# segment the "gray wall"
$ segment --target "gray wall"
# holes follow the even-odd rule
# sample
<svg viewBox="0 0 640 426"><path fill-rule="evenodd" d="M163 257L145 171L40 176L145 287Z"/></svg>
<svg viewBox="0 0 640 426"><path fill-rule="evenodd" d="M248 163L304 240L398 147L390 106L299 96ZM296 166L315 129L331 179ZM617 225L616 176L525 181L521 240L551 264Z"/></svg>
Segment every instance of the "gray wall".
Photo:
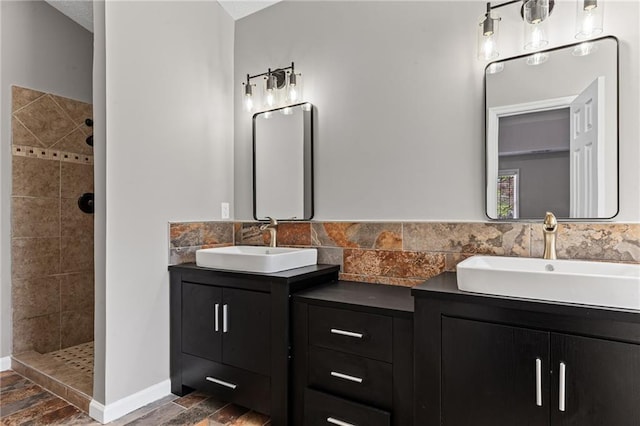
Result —
<svg viewBox="0 0 640 426"><path fill-rule="evenodd" d="M96 151L96 172L103 167L106 184L99 183L96 206L103 200L106 209L95 218L106 231L99 229L96 234L97 255L104 255L104 288L96 275L96 293L106 301L105 311L96 316L96 327L103 327L105 358L104 404L121 408L136 393L156 386L169 391L169 327L168 222L220 219L220 202L233 202L233 21L215 0L207 1L130 1L105 3L106 111L106 134L105 151Z"/></svg>
<svg viewBox="0 0 640 426"><path fill-rule="evenodd" d="M1 1L0 50L1 77L0 146L0 289L2 302L0 324L0 358L11 355L11 299L10 210L11 182L11 124L10 120L11 104L10 86L17 85L92 103L92 34L43 1Z"/></svg>
<svg viewBox="0 0 640 426"><path fill-rule="evenodd" d="M316 220L484 220L484 118L483 79L485 63L476 60L475 23L485 4L471 1L377 2L328 2L306 1L280 3L237 21L235 51L235 219L251 219L251 115L241 110L242 82L247 73L255 74L294 62L304 77L304 99L317 105L315 153L316 177ZM640 221L639 127L637 118L640 114L638 95L640 38L638 32L639 2L607 2L605 29L621 40L620 70L621 82L620 144L621 206L618 221ZM556 2L556 8L549 24L553 31L549 47L573 43L575 2ZM521 54L522 30L516 7L504 7L513 10L513 18L503 13L502 58Z"/></svg>

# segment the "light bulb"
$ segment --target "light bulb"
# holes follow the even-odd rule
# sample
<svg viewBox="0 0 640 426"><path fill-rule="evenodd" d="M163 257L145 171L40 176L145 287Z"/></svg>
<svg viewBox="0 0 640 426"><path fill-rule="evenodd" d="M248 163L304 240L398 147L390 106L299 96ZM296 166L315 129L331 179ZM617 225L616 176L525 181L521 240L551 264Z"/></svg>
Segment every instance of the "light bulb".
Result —
<svg viewBox="0 0 640 426"><path fill-rule="evenodd" d="M604 6L603 1L591 0L579 0L577 3L576 26L576 32L575 37L578 39L583 39L592 37L598 35L603 32L603 16Z"/></svg>
<svg viewBox="0 0 640 426"><path fill-rule="evenodd" d="M525 41L524 50L536 50L542 48L548 44L548 39L546 35L546 20L537 24L529 24L525 23Z"/></svg>
<svg viewBox="0 0 640 426"><path fill-rule="evenodd" d="M251 112L253 109L253 101L252 96L251 94L247 94L246 96L245 94L244 105L244 110L247 112Z"/></svg>
<svg viewBox="0 0 640 426"><path fill-rule="evenodd" d="M479 19L477 34L478 39L477 50L478 54L477 55L479 60L489 60L494 59L499 56L498 46L499 26L500 17L489 10L483 15Z"/></svg>
<svg viewBox="0 0 640 426"><path fill-rule="evenodd" d="M543 53L536 53L527 57L526 60L527 65L539 65L547 61L549 57L549 54L545 52L541 52Z"/></svg>
<svg viewBox="0 0 640 426"><path fill-rule="evenodd" d="M274 90L268 90L266 96L266 105L269 107L273 107L275 104L275 97L273 91Z"/></svg>

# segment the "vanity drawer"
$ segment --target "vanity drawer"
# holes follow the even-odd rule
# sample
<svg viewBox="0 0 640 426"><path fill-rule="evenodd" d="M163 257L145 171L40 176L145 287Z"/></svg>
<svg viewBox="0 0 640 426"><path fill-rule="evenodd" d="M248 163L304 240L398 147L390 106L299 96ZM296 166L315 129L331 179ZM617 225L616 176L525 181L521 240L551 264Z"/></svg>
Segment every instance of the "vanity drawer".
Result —
<svg viewBox="0 0 640 426"><path fill-rule="evenodd" d="M309 385L343 397L353 399L366 404L371 404L384 409L392 409L392 389L393 381L391 364L355 355L329 350L322 348L310 346L309 351L308 380Z"/></svg>
<svg viewBox="0 0 640 426"><path fill-rule="evenodd" d="M382 410L377 409L349 401L306 388L305 392L304 409L304 426L387 426L391 425L390 413Z"/></svg>
<svg viewBox="0 0 640 426"><path fill-rule="evenodd" d="M348 310L314 306L309 306L309 343L315 345L376 359L387 362L392 362L392 317Z"/></svg>
<svg viewBox="0 0 640 426"><path fill-rule="evenodd" d="M251 407L255 410L270 415L271 400L270 391L270 378L258 374L182 353L182 383L192 388L211 392L223 400L237 403L241 405Z"/></svg>

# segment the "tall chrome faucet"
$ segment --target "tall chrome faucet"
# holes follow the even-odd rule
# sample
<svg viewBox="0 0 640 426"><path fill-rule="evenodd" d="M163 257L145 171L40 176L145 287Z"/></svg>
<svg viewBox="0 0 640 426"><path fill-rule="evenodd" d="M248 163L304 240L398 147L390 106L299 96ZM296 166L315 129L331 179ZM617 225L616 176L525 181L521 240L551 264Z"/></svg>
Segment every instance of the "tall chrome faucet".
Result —
<svg viewBox="0 0 640 426"><path fill-rule="evenodd" d="M260 227L261 231L267 230L270 234L270 247L276 247L277 245L277 231L278 223L276 219L270 217L266 217L269 219L269 224L265 224Z"/></svg>
<svg viewBox="0 0 640 426"><path fill-rule="evenodd" d="M546 212L543 225L544 244L544 248L543 259L556 259L556 238L558 227L557 219L554 214L550 212Z"/></svg>

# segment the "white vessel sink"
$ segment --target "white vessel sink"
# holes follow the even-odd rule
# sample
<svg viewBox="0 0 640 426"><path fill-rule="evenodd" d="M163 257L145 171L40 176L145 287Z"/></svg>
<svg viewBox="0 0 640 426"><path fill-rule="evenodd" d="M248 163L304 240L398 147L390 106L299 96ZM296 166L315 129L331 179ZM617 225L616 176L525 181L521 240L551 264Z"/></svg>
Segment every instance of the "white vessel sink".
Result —
<svg viewBox="0 0 640 426"><path fill-rule="evenodd" d="M272 273L305 266L317 264L317 249L284 248L280 247L245 246L231 246L225 247L202 249L196 251L196 265L203 267L249 272Z"/></svg>
<svg viewBox="0 0 640 426"><path fill-rule="evenodd" d="M640 310L640 265L585 261L563 260L547 260L543 259L490 256L474 256L457 264L457 283L460 290L479 293L593 305Z"/></svg>

